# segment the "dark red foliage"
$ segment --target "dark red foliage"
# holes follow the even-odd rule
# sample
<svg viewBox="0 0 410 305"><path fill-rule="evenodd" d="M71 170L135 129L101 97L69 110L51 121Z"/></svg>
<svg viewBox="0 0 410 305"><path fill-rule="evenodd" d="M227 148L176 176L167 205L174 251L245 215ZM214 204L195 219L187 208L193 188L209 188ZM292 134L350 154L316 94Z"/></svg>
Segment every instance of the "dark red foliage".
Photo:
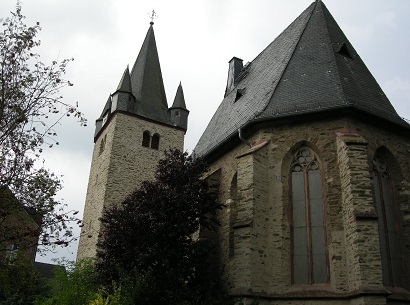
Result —
<svg viewBox="0 0 410 305"><path fill-rule="evenodd" d="M115 203L105 210L101 219L103 230L98 246L97 261L97 269L101 277L109 284L113 280L118 280L120 275L132 270L142 273L149 271L151 275L171 270L175 277L171 280L174 284L178 283L184 286L203 280L204 276L203 272L207 269L206 262L212 246L212 240L197 238L199 230L214 230L219 224L217 220L217 214L221 206L217 201L216 193L211 191L206 181L201 178L207 168L204 161L177 150L170 150L165 153L165 158L159 162L154 181L146 181L118 207Z"/></svg>

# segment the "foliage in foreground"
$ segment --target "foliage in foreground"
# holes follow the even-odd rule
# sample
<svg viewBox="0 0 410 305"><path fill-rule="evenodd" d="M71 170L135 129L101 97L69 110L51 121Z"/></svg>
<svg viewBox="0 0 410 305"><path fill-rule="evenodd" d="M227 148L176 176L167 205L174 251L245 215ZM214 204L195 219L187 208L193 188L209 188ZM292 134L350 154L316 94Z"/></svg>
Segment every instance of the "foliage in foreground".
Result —
<svg viewBox="0 0 410 305"><path fill-rule="evenodd" d="M55 277L49 281L47 285L42 288L48 295L43 297L38 296L33 305L52 305L56 304L63 305L150 305L158 304L163 305L173 304L180 305L192 305L196 304L207 305L228 305L233 304L232 300L220 291L210 289L209 294L197 301L179 299L175 299L174 287L165 285L168 280L164 282L158 282L159 278L147 272L144 275L137 272L129 272L128 275L122 275L118 282L113 282L109 285L102 286L97 280L98 277L95 272L95 266L91 260L84 260L78 263L66 262L67 272L62 269L55 269ZM164 270L163 279L167 277L174 276L168 271ZM18 304L32 304L31 302L21 303L0 303L1 305Z"/></svg>
<svg viewBox="0 0 410 305"><path fill-rule="evenodd" d="M221 288L215 262L213 238L200 238L199 230L208 232L207 236L212 236L212 232L218 225L217 214L221 206L216 200L216 195L205 181L201 178L207 167L203 160L188 155L177 150L166 151L164 159L159 162L154 182L146 182L123 202L122 206L106 209L101 220L104 225L103 237L98 246L98 255L95 265L89 261L80 262L67 269L67 274L57 275L50 283L50 297L36 301L36 305L47 305L56 304L69 305L73 304L96 305L223 305L233 304Z"/></svg>
<svg viewBox="0 0 410 305"><path fill-rule="evenodd" d="M73 85L64 78L67 66L73 59L67 59L46 64L40 60L40 55L35 52L40 43L35 37L41 29L39 23L28 27L24 22L25 17L22 15L19 1L15 12L11 12L11 16L0 20L0 179L0 187L5 188L10 191L23 208L35 212L40 224L39 229L27 230L15 230L1 224L9 221L11 213L6 209L0 210L0 224L2 228L0 236L0 252L6 251L9 244L19 242L19 248L28 248L36 245L39 236L41 245L49 246L66 245L73 239L70 222L78 221L74 211L67 212L63 203L55 199L55 195L62 187L62 182L58 176L41 166L41 157L44 147L51 147L58 144L56 132L53 127L59 123L63 117L70 116L75 117L82 125L86 125L86 120L76 106L63 102L60 89ZM1 208L10 203L1 200ZM34 240L26 237L34 234L38 237ZM38 249L47 249L42 246Z"/></svg>
<svg viewBox="0 0 410 305"><path fill-rule="evenodd" d="M99 285L96 280L94 262L88 259L76 263L69 261L63 261L61 262L66 268L54 268L54 277L48 281L47 285L48 297L39 297L34 304L37 305L52 305L56 304L61 305L73 305L88 304L94 297L98 290Z"/></svg>
<svg viewBox="0 0 410 305"><path fill-rule="evenodd" d="M198 238L198 230L212 232L218 225L217 214L221 206L216 199L216 195L205 180L201 179L207 167L204 161L177 150L165 151L165 158L159 162L154 181L146 181L119 206L113 204L103 212L102 218L103 230L98 246L96 266L100 279L107 285L114 281L119 282L123 277L140 279L141 293L138 304L180 304L185 301L189 304L199 304L204 299L219 291L219 284L216 266L213 265L214 242L212 238Z"/></svg>
<svg viewBox="0 0 410 305"><path fill-rule="evenodd" d="M32 304L35 298L44 291L44 282L30 260L21 259L12 264L6 264L1 266L0 271L0 305L20 305Z"/></svg>

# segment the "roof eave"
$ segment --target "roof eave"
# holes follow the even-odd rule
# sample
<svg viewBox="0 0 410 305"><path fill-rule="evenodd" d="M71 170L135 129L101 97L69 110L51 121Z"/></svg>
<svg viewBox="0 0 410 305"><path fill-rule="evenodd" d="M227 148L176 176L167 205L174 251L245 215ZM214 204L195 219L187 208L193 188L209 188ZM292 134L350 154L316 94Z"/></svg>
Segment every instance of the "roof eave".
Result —
<svg viewBox="0 0 410 305"><path fill-rule="evenodd" d="M182 128L183 127L176 126L162 122L152 119L133 113L128 112L119 110L117 110L112 113L109 116L106 123L102 126L100 130L94 135L94 143L96 143L96 142L102 133L109 124L115 114L119 113L134 117L139 118L145 121L152 122L156 123L156 124L169 127L175 129L180 130L186 132L186 129ZM103 119L98 119L95 121L100 121Z"/></svg>
<svg viewBox="0 0 410 305"><path fill-rule="evenodd" d="M345 105L341 107L312 112L302 112L274 117L266 117L256 118L250 121L249 121L240 128L244 134L250 136L253 130L261 125L269 123L269 126L275 125L276 126L286 124L291 120L295 118L300 118L299 123L307 122L311 122L313 117L314 119L319 120L330 118L346 116L348 114L354 114L360 121L365 121L378 127L382 126L381 122L388 124L388 130L410 138L410 124L403 119L401 123L387 119L383 116L368 112L362 109L349 105ZM201 156L210 163L218 159L218 157L223 155L228 151L237 146L241 141L239 138L238 131L236 131L216 146ZM378 119L377 124L375 124L375 118Z"/></svg>

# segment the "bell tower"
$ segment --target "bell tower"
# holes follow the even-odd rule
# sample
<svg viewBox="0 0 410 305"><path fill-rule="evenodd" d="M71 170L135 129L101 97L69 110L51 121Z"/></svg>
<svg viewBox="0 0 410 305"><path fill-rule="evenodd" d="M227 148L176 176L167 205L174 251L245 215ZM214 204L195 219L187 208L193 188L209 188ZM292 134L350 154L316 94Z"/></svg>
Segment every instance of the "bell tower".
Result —
<svg viewBox="0 0 410 305"><path fill-rule="evenodd" d="M94 137L94 146L83 218L83 223L77 256L77 259L95 256L100 229L100 219L104 207L115 204L120 204L142 181L152 179L158 162L163 156L164 150L171 148L183 149L189 111L186 108L181 84L179 85L173 106L168 109L152 21L138 56L131 70L127 67L124 72L117 88L114 93L110 94L101 114L96 121L96 127Z"/></svg>

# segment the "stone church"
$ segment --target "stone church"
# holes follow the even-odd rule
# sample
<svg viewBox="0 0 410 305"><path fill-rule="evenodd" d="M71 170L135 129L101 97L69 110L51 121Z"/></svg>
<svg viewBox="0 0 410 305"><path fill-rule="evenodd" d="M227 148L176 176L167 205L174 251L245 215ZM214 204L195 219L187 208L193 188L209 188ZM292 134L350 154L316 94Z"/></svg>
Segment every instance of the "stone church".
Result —
<svg viewBox="0 0 410 305"><path fill-rule="evenodd" d="M230 60L225 96L195 148L195 153L205 158L210 164L208 179L219 186L219 200L226 205L220 214L221 226L218 232L219 261L227 288L245 304L257 301L261 304L328 304L355 305L410 304L410 125L398 115L390 102L324 4L319 0L313 3L252 61L245 64L236 56ZM188 114L181 85L177 91L172 107L167 106L152 24L132 70L126 69L117 89L109 98L96 124L95 142L84 215L84 223L77 258L94 256L99 226L98 219L104 205L119 203L140 181L152 178L152 172L164 149L174 147L182 149Z"/></svg>

